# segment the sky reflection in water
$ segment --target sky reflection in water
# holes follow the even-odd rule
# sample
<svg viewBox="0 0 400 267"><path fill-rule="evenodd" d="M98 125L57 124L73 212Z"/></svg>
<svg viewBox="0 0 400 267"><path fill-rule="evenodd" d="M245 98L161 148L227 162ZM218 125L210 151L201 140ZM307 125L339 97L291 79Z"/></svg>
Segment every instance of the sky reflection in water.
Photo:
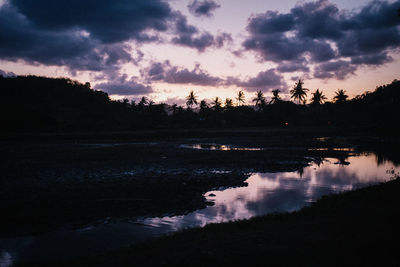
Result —
<svg viewBox="0 0 400 267"><path fill-rule="evenodd" d="M377 157L373 154L348 157L345 162L341 159L327 158L319 165L314 163L310 166L304 168L302 172L254 173L246 180L248 187L231 188L220 191L211 191L204 194L208 200L216 204L205 209L196 211L184 216L178 216L158 218L149 218L142 220L143 224L164 228L168 224L171 231L189 227L202 226L213 223L244 219L273 212L280 212L297 210L325 195L355 189L373 183L387 181L391 176L386 172L395 166L389 162L382 162L378 164Z"/></svg>

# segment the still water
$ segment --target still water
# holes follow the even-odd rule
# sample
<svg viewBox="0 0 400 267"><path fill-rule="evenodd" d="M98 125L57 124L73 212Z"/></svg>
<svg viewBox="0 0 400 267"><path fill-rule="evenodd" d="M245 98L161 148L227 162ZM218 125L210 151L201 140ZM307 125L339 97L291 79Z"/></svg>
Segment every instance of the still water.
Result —
<svg viewBox="0 0 400 267"><path fill-rule="evenodd" d="M323 195L351 190L375 183L386 181L391 178L390 169L399 172L400 168L391 162L379 160L373 153L355 154L345 159L325 158L322 162L312 163L301 171L293 172L259 173L249 173L246 182L248 186L232 188L223 188L205 193L206 199L214 204L204 209L198 210L185 215L149 218L116 220L108 218L80 229L66 229L34 236L24 236L4 239L0 239L0 267L8 267L21 260L26 261L71 258L81 255L101 252L108 249L115 249L133 244L146 239L190 227L201 227L211 223L216 223L249 218L274 212L295 211L315 201Z"/></svg>

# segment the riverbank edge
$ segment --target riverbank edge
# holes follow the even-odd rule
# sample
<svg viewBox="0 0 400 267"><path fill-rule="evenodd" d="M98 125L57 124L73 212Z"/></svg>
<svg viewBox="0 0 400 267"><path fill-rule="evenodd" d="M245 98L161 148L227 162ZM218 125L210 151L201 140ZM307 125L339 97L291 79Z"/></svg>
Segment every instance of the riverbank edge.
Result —
<svg viewBox="0 0 400 267"><path fill-rule="evenodd" d="M400 196L400 179L398 175L393 180L364 188L323 197L315 203L296 212L273 214L257 217L247 220L218 224L211 224L204 227L184 230L128 248L118 250L94 257L84 257L70 261L39 264L43 266L189 266L243 265L250 266L260 265L283 266L293 265L300 266L375 266L380 265L390 266L398 264L398 250L395 244L399 240Z"/></svg>

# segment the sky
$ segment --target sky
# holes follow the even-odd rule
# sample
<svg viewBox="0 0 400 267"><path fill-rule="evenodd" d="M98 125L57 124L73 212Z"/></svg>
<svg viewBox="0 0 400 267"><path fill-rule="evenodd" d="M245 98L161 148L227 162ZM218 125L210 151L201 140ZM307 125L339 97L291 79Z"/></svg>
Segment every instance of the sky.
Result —
<svg viewBox="0 0 400 267"><path fill-rule="evenodd" d="M397 12L400 7L400 1L324 0L315 1L269 0L120 0L116 1L100 0L0 0L0 74L4 76L21 75L36 75L52 77L66 77L83 82L90 82L93 89L106 91L113 99L129 98L134 100L146 96L157 102L184 104L188 94L192 89L200 99L225 98L234 98L239 90L244 90L249 104L256 91L261 90L269 98L273 89L280 89L283 98L290 99L289 91L298 79L302 79L305 87L312 92L319 88L330 100L337 89L343 89L352 97L399 78L400 60L400 17Z"/></svg>

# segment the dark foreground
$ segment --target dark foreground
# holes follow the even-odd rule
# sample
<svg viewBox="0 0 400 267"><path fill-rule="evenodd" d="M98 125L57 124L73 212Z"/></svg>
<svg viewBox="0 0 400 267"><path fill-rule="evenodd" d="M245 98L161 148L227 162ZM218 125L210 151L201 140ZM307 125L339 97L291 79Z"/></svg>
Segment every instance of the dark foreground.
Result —
<svg viewBox="0 0 400 267"><path fill-rule="evenodd" d="M400 179L362 189L341 194L325 197L312 205L298 212L270 215L240 222L209 225L202 229L192 229L184 231L159 239L150 241L144 244L95 257L83 258L67 262L51 263L47 266L142 266L163 265L174 266L179 265L188 266L192 265L215 266L239 265L244 266L254 265L289 266L394 266L398 264L398 251L400 207Z"/></svg>

